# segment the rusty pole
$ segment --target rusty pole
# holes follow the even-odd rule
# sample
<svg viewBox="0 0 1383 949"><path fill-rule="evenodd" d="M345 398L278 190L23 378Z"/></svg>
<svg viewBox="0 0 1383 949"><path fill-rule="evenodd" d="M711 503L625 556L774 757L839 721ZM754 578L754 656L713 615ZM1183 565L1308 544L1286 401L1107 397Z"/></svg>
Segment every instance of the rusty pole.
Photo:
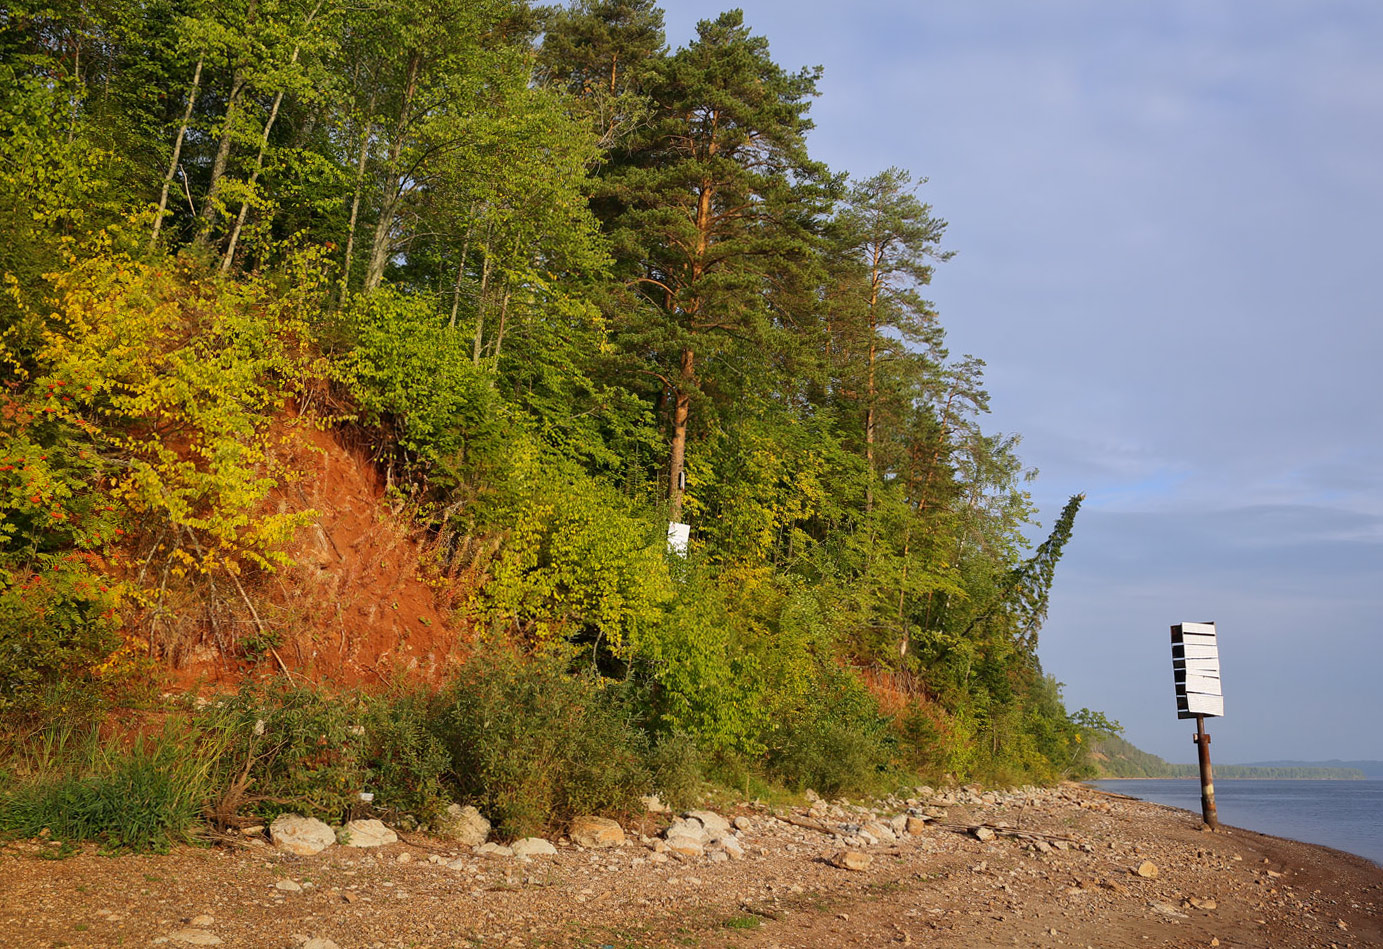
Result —
<svg viewBox="0 0 1383 949"><path fill-rule="evenodd" d="M1197 744L1201 787L1201 794L1203 821L1212 832L1218 829L1218 821L1214 793L1213 775L1209 752L1210 736L1204 729L1204 715L1196 715L1197 731L1192 740Z"/></svg>

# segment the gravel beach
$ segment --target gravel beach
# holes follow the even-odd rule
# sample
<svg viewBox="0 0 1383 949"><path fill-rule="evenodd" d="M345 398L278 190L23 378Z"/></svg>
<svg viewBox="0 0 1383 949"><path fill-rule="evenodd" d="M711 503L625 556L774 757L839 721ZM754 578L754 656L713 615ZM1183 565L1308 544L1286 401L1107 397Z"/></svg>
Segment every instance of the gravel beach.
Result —
<svg viewBox="0 0 1383 949"><path fill-rule="evenodd" d="M0 945L7 947L219 946L253 949L434 949L476 946L648 946L815 947L895 945L965 947L1383 947L1383 868L1346 853L1231 828L1213 834L1200 829L1198 815L1081 786L1066 787L1007 791L912 789L867 805L840 801L773 810L749 803L690 818L650 813L617 829L571 830L591 848L554 836L556 854L519 857L412 834L370 849L333 845L312 856L293 855L255 837L233 847L179 848L167 855L104 857L90 848L62 860L41 859L53 847L41 841L11 842L0 851Z"/></svg>

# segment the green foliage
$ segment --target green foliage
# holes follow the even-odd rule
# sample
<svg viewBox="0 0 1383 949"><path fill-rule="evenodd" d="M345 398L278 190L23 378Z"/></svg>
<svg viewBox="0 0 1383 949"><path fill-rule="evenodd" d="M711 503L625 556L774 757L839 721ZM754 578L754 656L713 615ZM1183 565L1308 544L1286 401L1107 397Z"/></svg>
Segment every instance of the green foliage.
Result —
<svg viewBox="0 0 1383 949"><path fill-rule="evenodd" d="M505 549L484 594L484 608L491 617L530 641L546 642L559 637L589 641L597 654L605 651L627 659L662 620L662 607L672 594L663 549L666 539L655 523L613 489L584 475L572 465L546 464L531 456L516 460L511 504L497 515L508 533Z"/></svg>
<svg viewBox="0 0 1383 949"><path fill-rule="evenodd" d="M136 738L130 746L105 741L96 728L84 733L63 729L47 735L46 754L31 773L8 782L0 795L0 833L33 838L46 829L53 839L63 841L97 841L109 850L166 851L171 844L192 841L201 828L202 811L213 787L212 768L218 749L193 731L171 726L160 735Z"/></svg>
<svg viewBox="0 0 1383 949"><path fill-rule="evenodd" d="M353 299L349 319L355 343L344 359L344 377L366 420L385 426L407 459L416 461L421 473L443 484L455 484L467 468L480 466L495 453L506 418L502 405L495 397L489 375L475 364L461 335L440 322L429 302L386 289Z"/></svg>
<svg viewBox="0 0 1383 949"><path fill-rule="evenodd" d="M818 669L813 689L805 705L796 709L772 737L767 758L771 771L787 785L798 790L810 788L830 797L846 792L871 792L883 787L895 759L895 743L889 725L862 684L848 671L830 667Z"/></svg>
<svg viewBox="0 0 1383 949"><path fill-rule="evenodd" d="M648 0L587 0L553 11L519 0L442 0L423 17L393 3L324 7L313 0L166 9L119 0L93 7L15 5L0 28L0 425L0 715L32 732L72 685L104 698L147 657L173 655L201 614L253 598L242 578L281 570L295 531L313 518L276 504L291 478L274 448L285 423L358 422L397 507L443 549L438 587L454 581L452 552L480 549L451 596L513 651L482 655L437 701L409 693L341 699L310 690L248 690L199 716L196 728L225 745L210 762L218 822L294 808L341 820L372 790L379 810L428 814L458 790L487 805L512 833L536 829L574 811L620 807L650 783L688 800L708 768L827 791L866 788L898 766L969 778L1050 779L1082 772L1091 736L1110 724L1092 713L1069 716L1034 653L1056 567L1080 503L1074 498L1034 552L1025 537L1034 514L1015 437L984 432L982 362L947 354L937 312L922 294L942 260L944 225L899 168L848 185L808 154L809 110L819 72L782 68L736 10L703 22L685 49L665 50L661 12ZM276 649L293 631L257 624L257 633L216 645L244 656ZM668 520L692 525L692 557L666 552Z"/></svg>
<svg viewBox="0 0 1383 949"><path fill-rule="evenodd" d="M452 684L439 696L434 727L451 755L450 778L465 797L475 801L506 836L519 837L539 833L576 814L629 810L653 784L647 736L635 726L619 691L588 677L566 674L566 664L558 655L526 661L510 650L498 647L473 656Z"/></svg>

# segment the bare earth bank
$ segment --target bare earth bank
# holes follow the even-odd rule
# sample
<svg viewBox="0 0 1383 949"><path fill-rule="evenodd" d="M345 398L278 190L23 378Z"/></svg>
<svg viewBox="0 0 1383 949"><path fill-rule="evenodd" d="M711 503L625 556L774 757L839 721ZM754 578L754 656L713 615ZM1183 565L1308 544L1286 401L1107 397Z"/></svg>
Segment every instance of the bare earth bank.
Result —
<svg viewBox="0 0 1383 949"><path fill-rule="evenodd" d="M918 834L858 848L873 858L865 871L839 870L823 860L842 849L842 839L803 824L838 830L843 822L862 823L870 816L846 805L788 814L798 825L773 818L763 809L745 805L734 813L748 818L742 861L654 854L651 849L659 824L649 817L624 847L595 851L562 844L556 857L524 859L477 857L446 843L415 836L371 852L335 846L314 857L293 857L267 847L179 849L168 855L107 858L88 851L65 860L41 860L36 842L13 843L0 852L0 947L199 945L277 949L503 946L639 946L814 947L894 945L964 947L1383 947L1383 870L1363 859L1328 849L1229 828L1215 835L1200 830L1195 814L1074 785L1053 790L1018 792L949 808ZM982 824L998 831L990 840L978 840L971 828ZM877 806L874 812L886 818L900 808Z"/></svg>

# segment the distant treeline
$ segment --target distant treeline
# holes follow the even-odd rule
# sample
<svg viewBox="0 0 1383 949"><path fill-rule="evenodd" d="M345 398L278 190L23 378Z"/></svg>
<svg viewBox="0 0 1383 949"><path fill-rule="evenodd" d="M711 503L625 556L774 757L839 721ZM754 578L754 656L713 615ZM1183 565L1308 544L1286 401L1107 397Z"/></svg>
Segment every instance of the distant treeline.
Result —
<svg viewBox="0 0 1383 949"><path fill-rule="evenodd" d="M1190 778L1198 776L1198 767L1194 764L1172 764L1157 756L1139 749L1124 739L1116 736L1101 739L1092 746L1091 756L1100 778ZM1258 766L1240 765L1215 765L1214 770L1217 777L1223 779L1291 780L1361 780L1366 778L1364 771L1354 767L1326 767L1294 764L1290 765Z"/></svg>

